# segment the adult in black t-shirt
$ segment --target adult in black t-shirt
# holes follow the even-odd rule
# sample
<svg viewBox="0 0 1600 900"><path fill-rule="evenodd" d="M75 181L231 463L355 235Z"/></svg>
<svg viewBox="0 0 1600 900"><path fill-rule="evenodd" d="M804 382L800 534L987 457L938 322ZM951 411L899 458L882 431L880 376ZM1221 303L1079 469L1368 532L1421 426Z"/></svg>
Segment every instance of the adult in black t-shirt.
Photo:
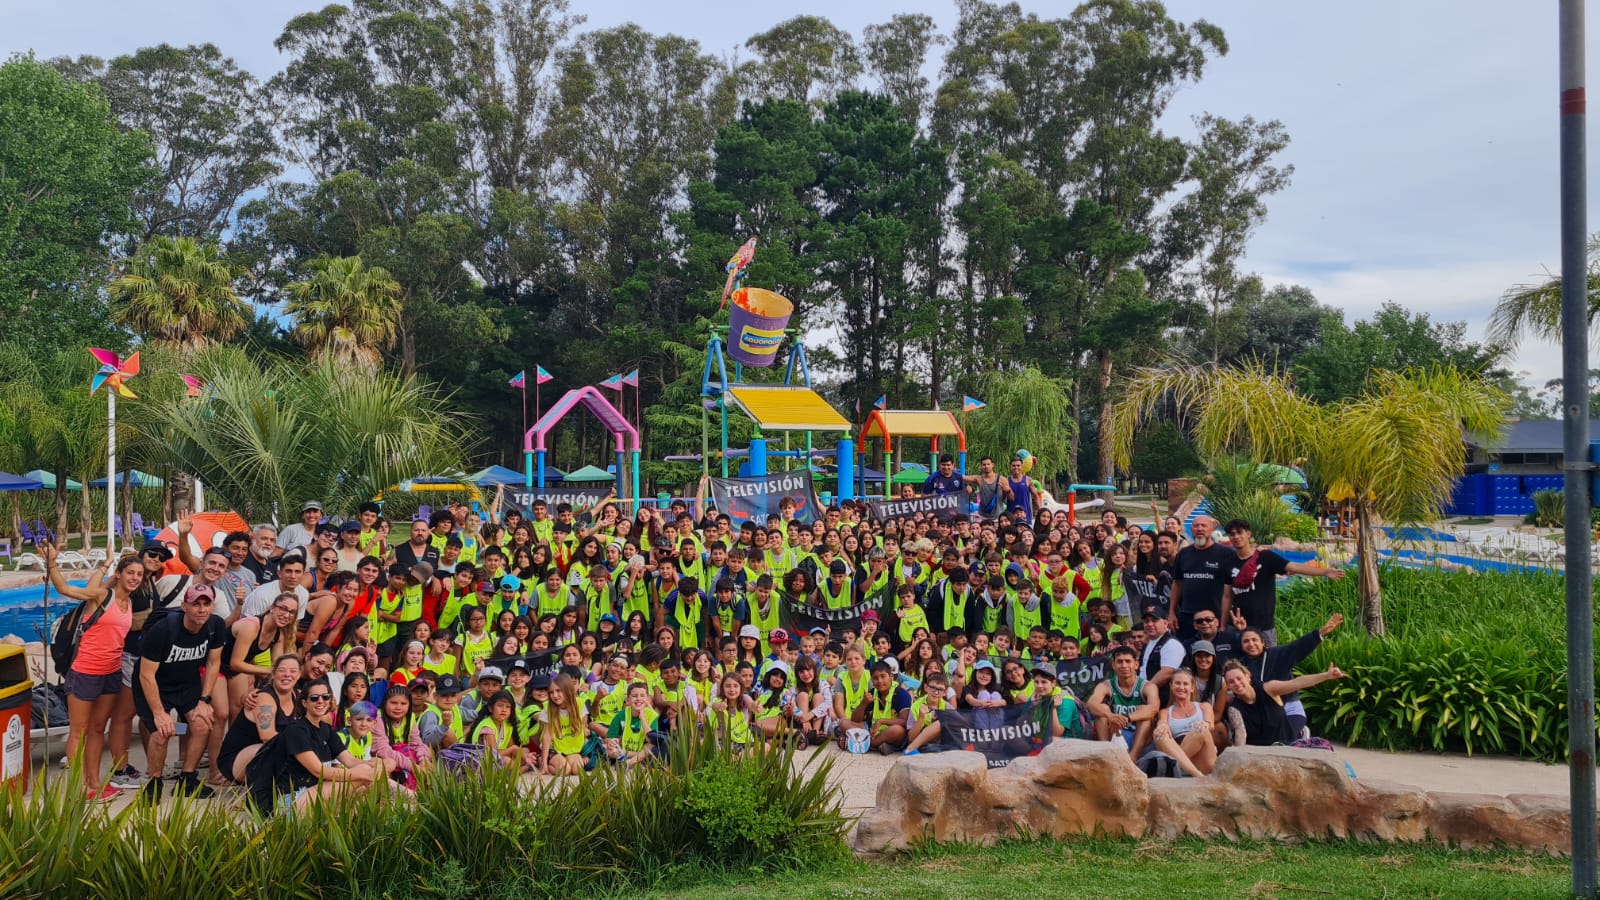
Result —
<svg viewBox="0 0 1600 900"><path fill-rule="evenodd" d="M141 790L152 799L159 799L169 741L181 720L186 725L187 743L183 745L178 790L204 798L213 792L200 784L195 771L215 723L212 697L221 667L222 652L230 634L222 618L212 614L216 591L210 585L196 584L187 587L178 610L154 617L144 630L134 705L142 723L150 778Z"/></svg>
<svg viewBox="0 0 1600 900"><path fill-rule="evenodd" d="M1272 550L1255 546L1249 523L1242 519L1232 519L1223 527L1234 552L1228 576L1232 607L1239 611L1247 625L1261 631L1268 648L1278 644L1275 628L1276 577L1286 574L1310 577L1326 577L1336 580L1344 578L1344 570L1326 567L1320 564L1291 562Z"/></svg>
<svg viewBox="0 0 1600 900"><path fill-rule="evenodd" d="M1286 695L1315 686L1326 681L1346 677L1337 666L1330 666L1326 672L1302 676L1289 680L1273 680L1263 683L1253 678L1243 664L1235 659L1224 668L1224 682L1229 692L1227 715L1232 746L1267 746L1290 743L1301 736L1291 732L1282 699Z"/></svg>
<svg viewBox="0 0 1600 900"><path fill-rule="evenodd" d="M403 564L408 570L419 562L426 561L437 570L439 565L440 551L430 540L431 532L427 522L423 520L412 521L408 542L399 545L393 551L396 562Z"/></svg>
<svg viewBox="0 0 1600 900"><path fill-rule="evenodd" d="M270 815L282 803L284 810L303 813L321 797L332 797L350 790L367 791L377 782L388 783L387 779L374 779L375 770L369 762L358 759L345 748L332 725L333 692L326 682L315 682L303 693L304 715L290 720L286 727L258 753L249 766L247 780L252 802L259 812Z"/></svg>
<svg viewBox="0 0 1600 900"><path fill-rule="evenodd" d="M1173 565L1174 581L1169 602L1169 616L1175 622L1180 640L1187 644L1196 639L1192 621L1194 614L1201 610L1210 610L1218 614L1220 620L1226 621L1230 603L1228 583L1229 568L1235 556L1231 549L1215 543L1211 538L1217 524L1214 519L1203 515L1195 518L1191 526L1194 537L1193 543L1179 550Z"/></svg>

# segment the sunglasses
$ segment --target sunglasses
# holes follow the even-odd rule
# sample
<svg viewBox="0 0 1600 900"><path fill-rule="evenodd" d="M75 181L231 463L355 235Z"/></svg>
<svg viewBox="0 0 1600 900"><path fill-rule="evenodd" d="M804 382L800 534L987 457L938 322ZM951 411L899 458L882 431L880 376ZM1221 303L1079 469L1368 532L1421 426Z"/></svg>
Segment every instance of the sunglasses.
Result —
<svg viewBox="0 0 1600 900"><path fill-rule="evenodd" d="M308 702L326 702L332 700L332 695L328 693L319 693L317 694L310 694L305 697Z"/></svg>

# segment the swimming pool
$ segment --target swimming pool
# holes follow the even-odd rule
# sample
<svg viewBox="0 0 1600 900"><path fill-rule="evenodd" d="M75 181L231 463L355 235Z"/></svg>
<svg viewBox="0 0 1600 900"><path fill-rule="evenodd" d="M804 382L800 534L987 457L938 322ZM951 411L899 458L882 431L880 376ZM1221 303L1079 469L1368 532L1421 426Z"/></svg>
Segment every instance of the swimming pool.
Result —
<svg viewBox="0 0 1600 900"><path fill-rule="evenodd" d="M52 589L49 595L49 619L45 613L45 589L42 584L0 590L0 636L14 634L26 641L42 641L51 623L71 610L76 602L61 595ZM69 582L72 586L81 587L87 584L86 578Z"/></svg>

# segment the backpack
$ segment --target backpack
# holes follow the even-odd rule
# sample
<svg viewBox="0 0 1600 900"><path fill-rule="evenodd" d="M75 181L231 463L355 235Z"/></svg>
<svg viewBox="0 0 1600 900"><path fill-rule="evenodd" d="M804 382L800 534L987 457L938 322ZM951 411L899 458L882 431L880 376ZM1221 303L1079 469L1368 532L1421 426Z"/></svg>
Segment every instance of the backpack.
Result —
<svg viewBox="0 0 1600 900"><path fill-rule="evenodd" d="M51 640L50 653L56 674L64 679L74 660L83 634L97 623L113 600L111 592L107 592L106 596L94 613L84 620L83 614L87 602L80 602L65 616L58 621Z"/></svg>

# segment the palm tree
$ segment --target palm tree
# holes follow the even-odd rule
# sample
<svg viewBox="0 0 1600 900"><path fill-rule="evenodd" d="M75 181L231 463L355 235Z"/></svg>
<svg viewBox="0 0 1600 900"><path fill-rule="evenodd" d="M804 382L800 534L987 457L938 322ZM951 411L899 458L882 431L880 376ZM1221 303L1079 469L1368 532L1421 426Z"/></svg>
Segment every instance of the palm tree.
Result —
<svg viewBox="0 0 1600 900"><path fill-rule="evenodd" d="M239 334L252 319L249 304L238 296L233 285L237 273L221 256L217 246L190 238L159 236L145 243L128 263L127 270L113 280L110 287L113 318L155 344L168 344L186 352L201 349L213 341L226 342Z"/></svg>
<svg viewBox="0 0 1600 900"><path fill-rule="evenodd" d="M332 257L322 256L310 262L311 278L288 285L289 296L288 311L296 320L294 339L309 348L314 356L356 365L369 372L377 371L382 353L395 342L401 310L400 301L401 288L388 271L380 267L365 267L360 257Z"/></svg>
<svg viewBox="0 0 1600 900"><path fill-rule="evenodd" d="M1488 334L1492 342L1510 348L1515 346L1526 333L1554 343L1561 341L1561 280L1559 276L1552 276L1539 283L1518 285L1504 291L1489 321ZM1592 326L1600 312L1600 233L1590 237L1587 246L1588 270L1588 323Z"/></svg>
<svg viewBox="0 0 1600 900"><path fill-rule="evenodd" d="M1332 404L1318 405L1295 391L1290 377L1253 364L1241 368L1187 367L1139 370L1132 375L1125 398L1113 409L1111 437L1118 465L1127 466L1136 428L1175 406L1180 417L1193 423L1193 436L1203 455L1243 450L1266 462L1303 459L1319 480L1348 488L1357 509L1359 587L1364 625L1375 636L1384 632L1381 592L1372 533L1375 515L1391 522L1413 522L1436 517L1467 462L1463 434L1486 441L1495 437L1504 424L1510 404L1507 394L1474 374L1443 367L1421 372L1375 371L1364 394Z"/></svg>
<svg viewBox="0 0 1600 900"><path fill-rule="evenodd" d="M163 436L159 446L141 446L153 464L195 473L222 505L259 520L315 497L333 508L352 509L402 481L425 474L454 472L464 469L471 425L451 403L448 394L414 376L379 372L364 378L348 378L348 369L331 357L311 364L253 360L233 346L202 356L194 365L207 386L207 398L200 403L177 392L144 405L150 421L147 432Z"/></svg>

